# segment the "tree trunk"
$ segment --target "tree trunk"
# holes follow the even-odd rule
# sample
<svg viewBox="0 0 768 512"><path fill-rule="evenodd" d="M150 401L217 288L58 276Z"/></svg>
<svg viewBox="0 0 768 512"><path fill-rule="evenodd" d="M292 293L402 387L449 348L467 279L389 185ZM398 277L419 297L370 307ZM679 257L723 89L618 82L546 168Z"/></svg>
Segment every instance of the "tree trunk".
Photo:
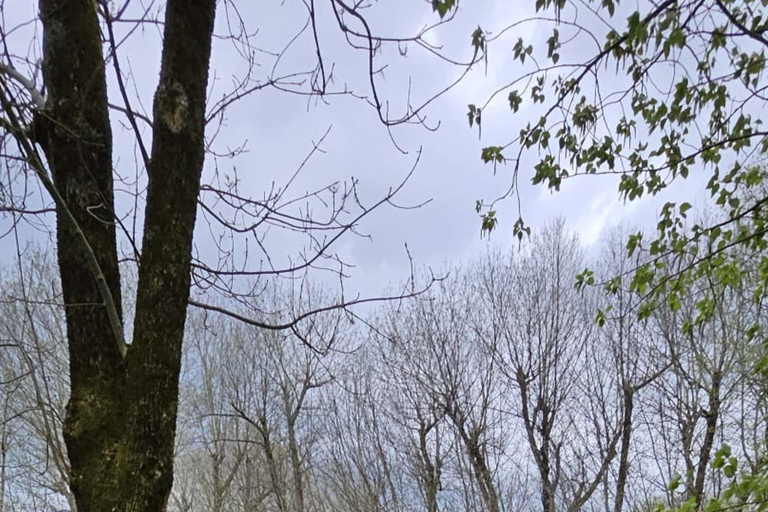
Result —
<svg viewBox="0 0 768 512"><path fill-rule="evenodd" d="M712 380L712 386L708 392L709 407L708 410L703 412L705 420L705 429L704 438L699 453L698 465L694 485L691 494L696 500L697 508L703 511L706 479L710 461L712 449L717 431L717 426L719 421L721 401L720 393L720 389L722 377L719 371L715 371Z"/></svg>
<svg viewBox="0 0 768 512"><path fill-rule="evenodd" d="M86 264L86 249L75 234L79 228L91 248L121 319L119 273L115 227L112 173L112 142L98 14L94 0L40 0L40 9L44 32L44 77L48 92L48 107L40 117L39 141L45 151L55 185L65 204L57 204L58 260L65 304L70 360L71 394L63 430L71 463L71 486L80 512L165 510L171 486L181 348L190 281L190 255L204 153L204 114L215 0L169 0L166 9L163 56L160 83L155 96L153 146L149 178L133 342L126 355L121 354L93 269ZM70 210L75 222L69 222L64 208Z"/></svg>
<svg viewBox="0 0 768 512"><path fill-rule="evenodd" d="M446 412L453 422L457 429L469 459L477 485L478 485L485 508L489 512L500 512L499 501L494 482L492 472L488 466L487 459L480 441L481 431L476 428L471 428L467 430L466 420L462 413L454 406L449 406L446 410Z"/></svg>
<svg viewBox="0 0 768 512"><path fill-rule="evenodd" d="M614 505L614 512L622 512L624 506L626 486L629 474L629 454L632 432L632 418L634 406L634 389L629 383L625 382L623 386L623 418L621 432L621 446L618 473L616 484L616 495Z"/></svg>
<svg viewBox="0 0 768 512"><path fill-rule="evenodd" d="M291 465L293 476L293 488L294 492L293 503L294 512L305 512L304 486L301 463L301 458L299 452L298 442L296 436L295 425L297 414L289 416L287 424L289 452Z"/></svg>
<svg viewBox="0 0 768 512"><path fill-rule="evenodd" d="M438 512L438 503L437 499L440 488L440 465L439 454L436 452L434 462L432 461L427 441L427 435L433 428L437 428L435 423L427 424L421 419L419 431L419 453L421 461L421 472L424 490L426 508L426 512Z"/></svg>

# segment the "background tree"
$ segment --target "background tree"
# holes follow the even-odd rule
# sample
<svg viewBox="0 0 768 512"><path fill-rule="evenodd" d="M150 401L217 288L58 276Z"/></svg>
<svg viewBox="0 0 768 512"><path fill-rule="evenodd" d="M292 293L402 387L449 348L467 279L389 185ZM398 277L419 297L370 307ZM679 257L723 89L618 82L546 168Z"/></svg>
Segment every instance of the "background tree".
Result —
<svg viewBox="0 0 768 512"><path fill-rule="evenodd" d="M759 469L764 455L764 392L753 354L763 346L748 334L754 316L759 323L765 313L752 297L760 277L742 280L743 289L721 288L712 317L696 320L698 299L711 282L699 280L677 310L658 310L642 321L635 313L642 296L623 287L608 297L599 325L594 322L600 289L574 290L571 279L558 279L555 269L580 268L589 261L562 226L555 225L525 241L522 252L489 254L452 269L450 276L415 300L391 303L369 315L358 314L354 326L340 310L317 315L295 333L267 331L200 310L191 315L186 326L175 453L176 474L168 510L293 511L300 505L296 484L300 481L305 511L379 510L384 511L485 511L496 504L500 511L542 511L542 475L529 441L520 386L510 366L518 359L529 376L525 389L529 411L558 406L548 436L555 504L587 512L609 509L643 510L647 504L682 505L698 486L703 500L722 499L732 482L721 468L732 467L730 457L739 457L745 470ZM22 258L23 266L7 265L2 274L3 349L0 362L5 458L1 470L4 507L11 511L52 507L73 510L67 466L56 466L55 450L62 449L62 413L67 395L62 312L53 266L43 258ZM599 260L607 276L638 262L624 259L623 235L607 239ZM304 309L299 300L279 297L286 318ZM539 411L530 423L541 455L543 416ZM477 469L487 467L494 495L482 488ZM719 395L712 394L712 375L721 372ZM707 425L712 407L718 408L713 435ZM558 296L574 309L557 312ZM543 382L560 394L539 394ZM287 425L292 410L295 417L293 436ZM35 380L49 391L35 393ZM267 292L259 309L268 309ZM720 447L730 445L730 456Z"/></svg>
<svg viewBox="0 0 768 512"><path fill-rule="evenodd" d="M67 507L75 511L75 501L70 489L70 470L62 433L62 420L69 391L66 375L67 356L64 344L64 320L61 308L61 293L55 277L55 268L48 254L34 247L29 247L20 259L18 266L2 269L2 293L0 300L0 329L3 349L0 353L2 411L0 487L2 491L0 502L5 511L24 507L55 508Z"/></svg>
<svg viewBox="0 0 768 512"><path fill-rule="evenodd" d="M621 427L621 437L615 463L605 475L605 508L620 512L625 508L628 496L636 495L640 490L633 491L631 487L639 487L644 492L650 478L639 476L645 473L642 453L648 449L645 445L649 438L644 432L637 432L642 421L637 419L643 415L645 395L652 391L655 384L669 369L670 364L665 355L664 345L658 338L652 324L638 319L636 312L642 300L641 295L622 286L615 293L607 295L608 305L598 312L596 320L600 339L598 351L606 357L601 359L603 368L613 368L615 372L615 391L619 396ZM606 281L617 275L625 275L642 263L642 257L627 258L624 249L624 241L629 231L625 226L617 226L606 234L597 264L601 270L600 278Z"/></svg>
<svg viewBox="0 0 768 512"><path fill-rule="evenodd" d="M417 452L423 466L418 474L424 483L423 489L426 508L431 511L441 501L436 490L459 484L466 488L462 497L469 510L503 511L500 493L499 471L500 455L504 445L503 424L495 407L502 392L496 369L480 335L484 320L483 311L471 305L480 304L481 296L476 282L477 274L471 270L464 272L457 269L455 275L440 284L439 290L422 300L392 308L382 321L382 355L387 371L407 389L400 392L414 394L402 409L408 422L409 442L418 447ZM450 467L447 462L449 446L455 450ZM454 471L460 482L451 481L449 469ZM451 438L444 438L447 431Z"/></svg>
<svg viewBox="0 0 768 512"><path fill-rule="evenodd" d="M487 280L502 277L492 297L495 317L502 321L499 339L495 345L496 361L517 398L514 406L523 426L527 446L538 470L541 506L544 511L551 512L558 509L581 510L594 494L616 455L621 430L619 419L616 415L615 375L605 369L612 367L601 360L603 354L590 312L591 298L573 289L571 277L584 261L577 240L566 232L562 221L547 227L520 257L512 259L496 268L489 267L485 274Z"/></svg>

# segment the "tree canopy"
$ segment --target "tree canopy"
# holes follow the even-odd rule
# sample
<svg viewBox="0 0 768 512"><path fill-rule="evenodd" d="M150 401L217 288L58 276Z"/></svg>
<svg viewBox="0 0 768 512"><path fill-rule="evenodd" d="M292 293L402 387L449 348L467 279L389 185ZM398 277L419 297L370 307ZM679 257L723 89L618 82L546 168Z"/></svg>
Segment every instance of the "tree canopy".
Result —
<svg viewBox="0 0 768 512"><path fill-rule="evenodd" d="M637 233L628 238L627 251L647 253L649 261L632 275L631 286L649 295L645 313L659 301L675 306L678 295L692 275L710 274L725 284L736 284L741 278L740 263L746 254L759 255L762 278L768 277L768 258L760 253L766 248L768 190L764 181L763 160L768 144L762 117L767 102L765 77L768 18L765 2L709 0L624 3L611 0L576 2L537 0L537 15L508 27L509 34L526 24L536 24L536 34L549 33L530 42L518 38L511 52L526 70L481 105L469 105L469 123L480 125L482 113L504 92L513 116L524 114L529 121L511 140L494 133L503 143L484 147L481 158L511 184L506 194L477 203L484 231L492 231L497 223L496 205L519 192L518 182L525 178L557 192L564 180L587 175L612 175L618 179L618 196L629 202L658 194L675 181L690 180L694 183L661 208L655 234ZM704 223L688 220L699 182L720 212ZM688 262L670 275L662 266L666 254ZM521 238L529 230L522 216L515 222L514 233ZM579 276L583 283L595 283L592 272ZM495 39L506 40L503 32L487 39L492 49ZM614 290L619 282L612 280L606 286Z"/></svg>

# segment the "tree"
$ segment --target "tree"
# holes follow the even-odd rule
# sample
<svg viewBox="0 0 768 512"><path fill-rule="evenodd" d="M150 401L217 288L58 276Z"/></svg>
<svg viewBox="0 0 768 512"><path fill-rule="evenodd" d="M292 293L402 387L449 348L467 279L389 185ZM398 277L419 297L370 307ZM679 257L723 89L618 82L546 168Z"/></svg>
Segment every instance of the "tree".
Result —
<svg viewBox="0 0 768 512"><path fill-rule="evenodd" d="M670 366L665 360L663 346L660 346L649 323L638 319L634 312L642 299L641 294L620 288L616 293L608 295L609 305L597 313L597 322L600 327L598 331L607 355L607 366L616 369L616 383L621 409L621 438L616 463L615 483L611 483L613 498L612 506L606 501L605 508L618 512L623 510L630 494L631 475L636 476L632 480L637 481L643 465L636 454L644 449L635 447L650 436L636 436L638 416L642 415L643 396L652 385L663 376ZM641 262L639 257L627 258L623 245L627 228L616 228L607 235L599 263L605 280L632 270Z"/></svg>
<svg viewBox="0 0 768 512"><path fill-rule="evenodd" d="M400 463L400 446L392 445L390 425L382 402L387 396L377 384L376 371L370 359L361 358L336 375L342 384L333 388L324 398L323 408L329 418L324 429L324 438L328 446L321 451L318 472L325 491L321 502L325 510L336 512L349 511L361 512L370 511L405 511L419 506L416 496L411 497L413 479L406 466Z"/></svg>
<svg viewBox="0 0 768 512"><path fill-rule="evenodd" d="M462 498L465 509L500 512L504 506L500 494L499 469L502 464L506 434L499 407L503 394L497 370L492 364L492 358L484 343L482 332L486 328L478 270L470 269L456 269L456 274L443 281L427 297L387 310L378 331L384 339L379 342L383 368L393 382L391 392L401 404L396 418L407 430L405 449L416 452L418 463L415 468L424 499L424 509L430 512L448 506L447 498L437 493L441 488L460 487L464 489ZM456 451L453 460L447 460L449 451ZM457 483L447 475L456 472Z"/></svg>
<svg viewBox="0 0 768 512"><path fill-rule="evenodd" d="M34 170L56 203L58 261L64 298L69 349L71 393L63 430L71 467L70 485L80 511L101 510L163 510L172 484L173 453L182 339L189 291L192 238L204 155L205 101L215 2L169 2L165 20L163 62L155 99L152 148L148 173L148 188L133 340L128 348L123 330L112 171L112 137L97 5L92 2L44 0L39 4L44 36L42 68L48 102L36 111L33 126L25 126L5 81L1 98L5 125L14 136L28 165ZM44 156L38 153L35 142L42 148Z"/></svg>
<svg viewBox="0 0 768 512"><path fill-rule="evenodd" d="M239 336L229 325L233 322L219 316L215 317L198 311L188 317L180 395L179 418L177 429L177 466L183 470L181 478L177 475L174 480L173 504L177 510L183 510L188 506L194 510L201 509L222 512L235 497L236 479L247 458L252 455L248 438L231 408L230 401L232 395L226 370L231 361L244 357L236 349Z"/></svg>
<svg viewBox="0 0 768 512"><path fill-rule="evenodd" d="M599 282L612 294L625 286L642 297L636 311L645 319L657 308L679 311L682 299L702 280L714 283L712 287L701 286L694 307L694 325L706 324L715 312L721 286L736 289L756 271L758 283L753 300L761 301L768 284L768 190L765 185L764 159L768 148L768 132L764 130L765 90L767 7L763 2L727 0L662 1L631 4L609 0L578 2L562 0L536 0L537 16L516 22L508 29L536 23L535 41L516 40L511 53L524 69L482 104L468 106L470 125L479 124L491 101L505 93L511 112L528 116L516 136L482 149L481 160L496 167L511 164L510 187L496 199L477 203L484 231L492 231L499 221L496 210L500 202L513 195L520 199L519 180L527 178L556 192L564 181L579 176L610 175L618 182L618 197L628 202L657 195L678 181L690 182L660 208L656 228L652 235L639 231L626 238L628 256L643 253L643 261L633 270ZM698 190L705 191L718 214L701 219L688 218ZM747 330L748 338L764 340L764 325L754 316ZM593 272L589 268L577 275L577 284L599 284ZM702 507L702 478L695 478L693 502ZM768 358L764 346L752 353L763 372ZM520 239L530 231L521 215L513 226ZM515 31L506 29L486 43L490 45ZM529 150L539 154L528 159ZM707 455L701 464L706 469Z"/></svg>
<svg viewBox="0 0 768 512"><path fill-rule="evenodd" d="M0 488L0 509L9 510L25 506L58 509L65 505L76 511L73 497L69 487L70 472L62 435L62 424L68 392L66 348L64 344L64 313L58 306L61 300L61 293L56 283L52 256L31 246L23 254L19 265L6 267L0 273L2 277L0 299L0 337L3 349L0 353L2 412Z"/></svg>
<svg viewBox="0 0 768 512"><path fill-rule="evenodd" d="M604 370L611 367L602 358L607 351L601 350L590 310L592 298L573 289L571 277L584 261L577 238L566 231L561 220L551 224L537 236L519 257L488 266L484 274L489 304L496 322L498 334L492 344L495 362L516 397L513 406L523 428L525 441L538 473L541 511L553 512L561 508L573 512L583 509L596 492L617 453L621 432L615 389L615 375Z"/></svg>
<svg viewBox="0 0 768 512"><path fill-rule="evenodd" d="M219 188L200 182L206 151L206 125L220 118L226 106L267 86L309 96L345 92L332 90L333 67L326 63L317 42L315 67L302 73L256 79L251 74L256 62L247 59L248 76L213 106L206 103L216 0L168 0L161 18L140 10L136 21L129 1L119 7L105 0L40 0L39 23L42 34L42 88L35 85L38 61L13 52L10 36L27 23L2 28L4 51L0 68L0 120L5 131L2 161L10 173L3 187L9 191L31 171L54 204L43 201L38 211L25 207L29 194L4 195L3 211L18 217L56 211L56 246L66 320L71 391L63 428L70 465L70 486L79 511L164 511L171 489L183 334L188 304L226 314L260 328L291 329L300 336L301 322L312 314L306 310L276 325L260 318L253 308L251 318L189 296L193 275L197 286L248 303L232 283L233 276L261 277L299 274L331 262L341 275L346 267L331 252L330 245L376 208L389 203L402 186L395 187L370 207L359 203L354 182L341 186L334 185L297 197L302 203L327 201L328 218L314 219L285 196L285 188L274 190L262 201L239 194L236 179ZM217 267L192 258L193 237L198 209L229 236L237 232L255 235L258 245L264 241L256 230L271 224L308 234L308 250L289 268L248 268L224 250ZM121 67L118 27L125 23L134 30L145 25L162 26L162 63L151 116L134 108ZM382 44L398 44L402 39L381 37L373 33L361 11L366 4L349 5L340 0L329 3L337 25L353 48L361 48L369 58L370 102L387 125L422 121L422 105L408 105L404 117L391 120L376 88L375 56ZM146 178L146 196L136 194L134 216L144 217L140 244L119 214L114 194L121 176L113 164L112 109L123 115L135 140L138 155L137 184ZM139 269L131 340L126 342L118 244L118 232L129 247L128 257ZM248 28L239 35L228 34L251 57L257 49L248 45ZM314 2L307 6L307 26L318 36ZM423 38L429 28L406 40L434 51ZM342 308L357 302L343 298L317 308ZM112 69L118 94L107 94L107 72ZM237 8L226 3L227 14L237 18ZM147 129L151 130L151 148L142 139ZM214 204L228 210L230 217L213 208ZM198 203L202 192L211 200ZM479 57L477 49L467 68Z"/></svg>
<svg viewBox="0 0 768 512"><path fill-rule="evenodd" d="M660 209L656 235L633 234L627 241L628 252L646 251L651 257L630 279L647 300L642 312L647 315L656 303L673 301L690 282L712 269L717 280L730 284L739 279L740 261L729 249L740 245L757 255L766 249L766 191L760 162L768 147L768 134L762 126L765 97L766 6L757 1L713 0L644 2L634 5L607 0L582 3L563 0L536 0L537 17L518 21L510 29L536 23L536 34L552 34L530 42L518 39L511 52L523 69L482 105L469 107L470 125L480 123L480 114L504 92L515 116L527 115L518 136L482 150L482 160L493 165L511 164L511 187L497 199L477 204L485 230L492 230L498 220L495 210L500 200L519 194L518 180L527 179L557 191L565 180L588 175L616 176L619 197L629 202L660 193L674 182L689 179L706 190L723 215L702 223L686 220L699 186L689 187ZM671 273L657 263L665 254L687 262ZM513 227L520 238L529 230L521 216ZM581 274L582 282L595 282L592 272ZM527 151L539 152L540 157L527 158ZM495 37L503 39L514 30L505 31ZM764 269L768 259L759 255ZM529 166L533 173L522 175Z"/></svg>

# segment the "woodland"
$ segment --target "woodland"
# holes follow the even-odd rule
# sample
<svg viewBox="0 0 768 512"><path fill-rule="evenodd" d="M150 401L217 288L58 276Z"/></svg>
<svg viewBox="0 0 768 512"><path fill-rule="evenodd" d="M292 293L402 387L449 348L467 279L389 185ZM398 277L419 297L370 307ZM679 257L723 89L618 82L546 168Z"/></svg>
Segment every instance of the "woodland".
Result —
<svg viewBox="0 0 768 512"><path fill-rule="evenodd" d="M768 511L768 205L765 59L768 5L760 0L535 0L485 28L472 17L501 3L440 0L393 4L374 0L305 0L264 7L233 0L41 0L31 8L12 0L0 0L0 511L539 512ZM475 238L489 240L475 256L437 266L423 264L405 247L408 271L370 294L354 290L355 260L345 241L369 236L364 229L380 216L416 215L430 203L403 201L429 148L407 151L408 144L441 132L440 118L461 116L467 141L480 139L474 172L492 176L494 194L453 206L476 222ZM378 176L387 186L370 190L362 178L337 179L330 168L320 170L321 183L301 181L327 144L325 131L295 167L244 172L261 160L230 134L229 120L277 96L298 99L307 113L354 101L381 127L380 142L405 156L404 172ZM556 201L571 183L605 179L626 209L641 203L654 217L606 225L595 243L585 244L562 216L533 223L531 190L550 191ZM456 92L467 109L443 111L433 107ZM275 119L251 113L251 125L275 131ZM151 79L133 70L152 63L149 54L160 56ZM424 63L417 54L445 70L441 83ZM341 114L336 123L360 121Z"/></svg>

